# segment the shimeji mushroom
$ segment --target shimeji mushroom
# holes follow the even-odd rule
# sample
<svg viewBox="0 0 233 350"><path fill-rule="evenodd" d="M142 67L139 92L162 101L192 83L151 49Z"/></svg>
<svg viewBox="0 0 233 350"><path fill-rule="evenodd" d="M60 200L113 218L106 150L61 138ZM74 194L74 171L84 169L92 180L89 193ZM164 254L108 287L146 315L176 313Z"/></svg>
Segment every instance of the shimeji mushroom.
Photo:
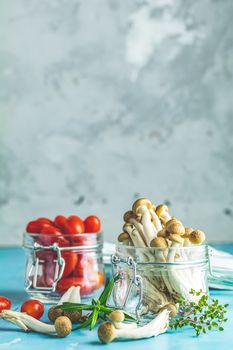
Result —
<svg viewBox="0 0 233 350"><path fill-rule="evenodd" d="M133 225L136 229L142 238L144 242L144 243L148 245L143 228L143 226L137 219L137 217L133 211L129 210L124 214L123 219L126 222L124 223L129 223Z"/></svg>
<svg viewBox="0 0 233 350"><path fill-rule="evenodd" d="M68 317L64 316L61 316L57 318L54 325L50 325L40 321L29 315L25 313L9 310L4 310L0 313L0 317L15 324L19 327L23 329L24 331L28 331L31 330L38 333L51 334L56 334L60 337L64 337L68 335L71 331L72 330L72 326L71 322Z"/></svg>
<svg viewBox="0 0 233 350"><path fill-rule="evenodd" d="M132 243L132 241L129 234L127 232L123 232L119 234L118 237L118 241L124 244L125 245L131 245Z"/></svg>
<svg viewBox="0 0 233 350"><path fill-rule="evenodd" d="M132 209L135 214L141 216L141 220L143 227L145 235L146 240L149 242L156 236L151 219L150 209L152 208L152 204L148 199L144 198L140 198L134 202Z"/></svg>
<svg viewBox="0 0 233 350"><path fill-rule="evenodd" d="M156 206L156 213L159 218L162 222L164 224L171 219L171 215L169 214L169 210L167 206L163 204L159 204L161 205Z"/></svg>
<svg viewBox="0 0 233 350"><path fill-rule="evenodd" d="M130 237L135 247L146 247L146 245L138 231L134 228L132 224L125 223L123 226L123 231L129 234Z"/></svg>
<svg viewBox="0 0 233 350"><path fill-rule="evenodd" d="M113 310L108 316L109 321L112 322L112 323L116 329L124 329L135 328L137 327L137 323L133 322L129 323L123 323L125 317L124 313L120 310Z"/></svg>
<svg viewBox="0 0 233 350"><path fill-rule="evenodd" d="M157 248L159 249L155 250L155 256L158 260L160 262L165 262L166 260L162 251L168 247L168 244L165 238L161 237L156 237L150 242L150 246L153 247Z"/></svg>
<svg viewBox="0 0 233 350"><path fill-rule="evenodd" d="M144 326L131 329L116 329L111 322L105 322L101 324L98 330L98 337L102 343L107 343L111 342L115 339L119 338L132 339L139 339L152 337L160 334L166 332L169 325L169 310L164 310L156 316L153 320Z"/></svg>
<svg viewBox="0 0 233 350"><path fill-rule="evenodd" d="M185 229L185 233L182 237L184 238L184 246L186 247L191 246L191 241L190 243L189 237L190 233L194 231L193 228L189 227L186 227Z"/></svg>
<svg viewBox="0 0 233 350"><path fill-rule="evenodd" d="M62 305L64 302L79 303L81 302L80 295L80 286L71 286L63 295L56 306L52 306L48 311L48 318L49 318L51 322L55 322L56 319L60 316L65 316L69 318L72 323L76 323L79 322L82 315L82 312L77 310L68 310L64 311L60 309L62 308L57 308L57 306Z"/></svg>
<svg viewBox="0 0 233 350"><path fill-rule="evenodd" d="M168 259L168 262L173 262L176 252L177 248L183 245L184 239L178 234L173 233L175 234L169 234L169 239L172 243L170 247L167 259Z"/></svg>
<svg viewBox="0 0 233 350"><path fill-rule="evenodd" d="M192 231L189 235L189 239L191 243L195 245L199 245L203 243L205 240L205 235L203 231L199 230L196 230Z"/></svg>

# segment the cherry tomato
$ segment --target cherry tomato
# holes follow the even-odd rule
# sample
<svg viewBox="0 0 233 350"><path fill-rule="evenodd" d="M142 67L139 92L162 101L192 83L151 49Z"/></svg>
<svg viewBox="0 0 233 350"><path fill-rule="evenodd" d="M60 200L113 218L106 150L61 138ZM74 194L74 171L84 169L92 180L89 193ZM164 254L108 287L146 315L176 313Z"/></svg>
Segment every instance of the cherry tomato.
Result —
<svg viewBox="0 0 233 350"><path fill-rule="evenodd" d="M0 296L0 313L2 310L6 310L11 308L11 304L12 304L10 300L7 298L3 296Z"/></svg>
<svg viewBox="0 0 233 350"><path fill-rule="evenodd" d="M65 231L65 225L67 221L67 218L65 216L61 215L57 215L54 220L54 222L55 226L59 228L63 233L67 233Z"/></svg>
<svg viewBox="0 0 233 350"><path fill-rule="evenodd" d="M54 243L58 243L59 246L69 246L69 241L65 238L62 235L61 231L56 227L49 225L44 225L41 230L40 233L44 235L43 237L39 237L39 242L40 240L41 244L48 245L50 245ZM48 235L48 237L45 236Z"/></svg>
<svg viewBox="0 0 233 350"><path fill-rule="evenodd" d="M63 251L62 254L63 259L64 257L65 262L65 266L63 274L63 277L66 277L70 275L75 268L77 264L78 258L78 254L76 252L68 251Z"/></svg>
<svg viewBox="0 0 233 350"><path fill-rule="evenodd" d="M92 256L89 256L85 254L79 254L78 257L78 261L74 270L74 276L83 277L89 279L90 275L92 272L94 268L94 260Z"/></svg>
<svg viewBox="0 0 233 350"><path fill-rule="evenodd" d="M46 287L51 287L54 280L56 265L55 259L52 255L48 255L42 266L43 266L43 275L44 281L42 279L41 281L43 284L43 281Z"/></svg>
<svg viewBox="0 0 233 350"><path fill-rule="evenodd" d="M65 232L67 234L77 234L84 233L85 227L84 229L84 224L81 218L75 215L73 215L68 217L67 221L64 226Z"/></svg>
<svg viewBox="0 0 233 350"><path fill-rule="evenodd" d="M90 293L91 292L96 288L94 284L89 281L88 281L81 277L70 277L66 278L62 278L57 284L57 290L58 292L63 293L67 290L72 286L80 286L80 293L81 295Z"/></svg>
<svg viewBox="0 0 233 350"><path fill-rule="evenodd" d="M43 222L37 221L31 221L27 224L26 229L26 231L29 233L40 233L43 227L45 226L49 226L51 225Z"/></svg>
<svg viewBox="0 0 233 350"><path fill-rule="evenodd" d="M29 300L28 300L22 304L21 308L21 312L25 312L29 315L37 319L40 319L44 312L44 306L40 301L33 299Z"/></svg>
<svg viewBox="0 0 233 350"><path fill-rule="evenodd" d="M88 216L84 221L85 231L87 233L96 233L100 231L101 225L100 219L96 216L94 215L90 215L92 216Z"/></svg>
<svg viewBox="0 0 233 350"><path fill-rule="evenodd" d="M101 287L104 283L104 276L101 272L97 272L96 279L96 281L97 289Z"/></svg>

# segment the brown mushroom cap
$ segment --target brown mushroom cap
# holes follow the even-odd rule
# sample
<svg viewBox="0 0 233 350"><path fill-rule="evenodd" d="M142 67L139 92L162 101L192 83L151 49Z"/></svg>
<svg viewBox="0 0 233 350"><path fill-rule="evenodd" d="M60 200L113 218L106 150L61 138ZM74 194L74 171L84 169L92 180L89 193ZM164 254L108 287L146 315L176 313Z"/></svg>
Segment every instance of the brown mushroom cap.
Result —
<svg viewBox="0 0 233 350"><path fill-rule="evenodd" d="M58 336L61 337L65 337L71 333L72 329L72 324L69 318L65 316L59 316L55 321L54 325Z"/></svg>
<svg viewBox="0 0 233 350"><path fill-rule="evenodd" d="M151 201L146 198L139 198L141 199L137 199L134 203L132 207L133 212L137 215L140 207L142 206L146 206L149 210L150 209L152 208L152 204Z"/></svg>
<svg viewBox="0 0 233 350"><path fill-rule="evenodd" d="M120 310L115 310L111 312L108 316L109 320L112 322L123 322L125 318L125 317L124 313Z"/></svg>
<svg viewBox="0 0 233 350"><path fill-rule="evenodd" d="M59 308L56 308L56 306L53 306L49 308L48 313L48 317L50 321L54 323L55 321L58 317L63 315L63 311Z"/></svg>
<svg viewBox="0 0 233 350"><path fill-rule="evenodd" d="M121 242L127 241L131 240L131 239L128 233L127 232L123 232L119 234L118 237L118 241Z"/></svg>
<svg viewBox="0 0 233 350"><path fill-rule="evenodd" d="M205 238L205 235L203 231L199 230L195 230L191 232L189 236L189 239L192 244L198 245L204 242Z"/></svg>
<svg viewBox="0 0 233 350"><path fill-rule="evenodd" d="M177 222L182 224L182 222L175 217L173 216L170 220L166 222L165 226L166 228L171 224L177 223Z"/></svg>
<svg viewBox="0 0 233 350"><path fill-rule="evenodd" d="M173 242L178 243L182 245L183 245L184 239L178 234L170 234L169 236L169 240Z"/></svg>
<svg viewBox="0 0 233 350"><path fill-rule="evenodd" d="M170 234L174 234L183 235L185 234L185 229L181 222L174 221L172 222L168 225L166 225L166 229Z"/></svg>
<svg viewBox="0 0 233 350"><path fill-rule="evenodd" d="M176 317L178 312L177 309L176 305L172 303L170 303L165 305L158 311L162 311L166 309L169 311L170 311L170 314L169 315L171 318Z"/></svg>
<svg viewBox="0 0 233 350"><path fill-rule="evenodd" d="M164 212L168 212L169 211L168 207L164 204L159 204L161 205L156 206L156 211L155 209L157 216L158 214L159 219L161 215L163 215Z"/></svg>
<svg viewBox="0 0 233 350"><path fill-rule="evenodd" d="M194 231L194 229L190 227L186 227L185 230L185 234L181 236L184 238L188 239L190 234L190 233Z"/></svg>
<svg viewBox="0 0 233 350"><path fill-rule="evenodd" d="M153 247L163 248L167 248L168 246L166 239L163 237L156 237L150 242L150 246Z"/></svg>
<svg viewBox="0 0 233 350"><path fill-rule="evenodd" d="M116 330L112 323L110 322L103 322L98 329L98 336L101 342L105 344L111 342L116 336Z"/></svg>
<svg viewBox="0 0 233 350"><path fill-rule="evenodd" d="M123 217L123 219L126 223L129 222L130 219L132 218L136 219L136 217L135 213L131 210L130 210L126 212L125 213Z"/></svg>
<svg viewBox="0 0 233 350"><path fill-rule="evenodd" d="M63 313L63 315L69 318L72 323L76 323L80 321L82 315L82 311L80 310L81 311L75 310L64 310Z"/></svg>

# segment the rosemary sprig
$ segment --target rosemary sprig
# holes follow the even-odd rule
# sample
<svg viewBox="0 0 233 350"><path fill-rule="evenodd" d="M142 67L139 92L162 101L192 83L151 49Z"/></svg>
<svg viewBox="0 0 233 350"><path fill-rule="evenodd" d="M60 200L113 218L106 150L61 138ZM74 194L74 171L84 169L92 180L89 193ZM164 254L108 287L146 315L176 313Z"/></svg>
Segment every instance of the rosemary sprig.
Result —
<svg viewBox="0 0 233 350"><path fill-rule="evenodd" d="M106 316L114 310L118 308L107 306L106 304L111 293L115 283L119 278L119 276L115 276L106 284L105 288L98 299L92 299L91 304L65 302L61 305L57 306L57 308L60 308L65 311L65 310L80 311L84 310L91 311L86 320L82 323L72 330L77 330L83 328L89 327L90 330L92 330L96 324L99 318L106 321ZM133 317L128 314L124 312L126 321L136 321Z"/></svg>
<svg viewBox="0 0 233 350"><path fill-rule="evenodd" d="M181 316L174 319L170 322L170 327L176 330L178 328L182 328L185 326L191 326L195 331L197 337L202 333L206 334L207 330L216 330L223 331L224 329L222 325L228 320L225 316L227 310L228 304L221 305L217 299L212 298L206 294L201 291L196 291L193 289L191 289L190 294L197 296L201 295L200 299L196 302L190 302L186 301L184 297L180 297L177 302L179 305L179 309Z"/></svg>

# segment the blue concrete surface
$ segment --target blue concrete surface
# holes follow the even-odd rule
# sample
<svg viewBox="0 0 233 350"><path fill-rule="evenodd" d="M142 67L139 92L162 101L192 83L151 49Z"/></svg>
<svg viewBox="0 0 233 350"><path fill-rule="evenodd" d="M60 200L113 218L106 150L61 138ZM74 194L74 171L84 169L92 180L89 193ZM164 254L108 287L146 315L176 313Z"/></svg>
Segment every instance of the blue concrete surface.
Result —
<svg viewBox="0 0 233 350"><path fill-rule="evenodd" d="M141 350L142 346L146 346L147 350L158 349L162 350L203 349L207 350L220 348L228 349L232 349L233 339L233 291L211 291L211 294L219 299L221 303L229 303L228 320L225 326L225 331L221 332L209 332L209 334L198 337L200 338L195 337L193 331L187 328L177 332L170 331L156 338L131 342L129 341L120 343L116 342L108 345L107 348L113 350L123 346L128 349ZM79 349L86 350L91 348L96 349L104 349L97 339L96 329L91 332L87 330L74 332L68 337L64 339L58 339L54 337L47 336L34 333L25 333L6 321L0 320L0 349L25 350L29 349L40 350L43 348L61 350L72 350ZM17 309L20 305L27 297L24 291L24 251L20 248L5 248L0 250L0 274L1 278L0 287L0 295L4 295L13 300L13 308ZM233 244L229 245L219 245L217 247L233 253ZM46 315L42 320L47 321Z"/></svg>

